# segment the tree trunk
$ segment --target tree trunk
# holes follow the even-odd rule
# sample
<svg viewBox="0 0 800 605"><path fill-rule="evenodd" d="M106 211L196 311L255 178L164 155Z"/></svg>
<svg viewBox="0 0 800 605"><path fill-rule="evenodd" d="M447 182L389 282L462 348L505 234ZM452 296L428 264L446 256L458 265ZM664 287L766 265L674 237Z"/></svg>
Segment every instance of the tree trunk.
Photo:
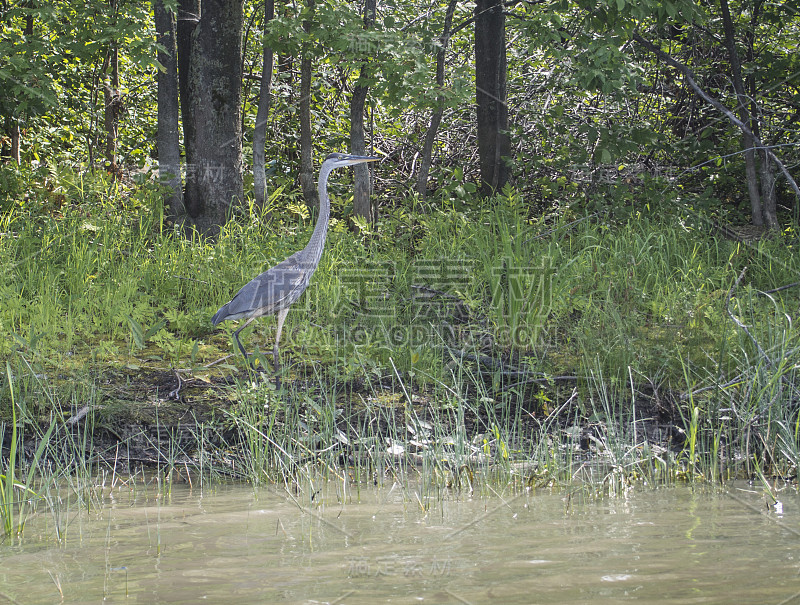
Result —
<svg viewBox="0 0 800 605"><path fill-rule="evenodd" d="M430 124L426 134L417 182L417 192L423 200L427 194L427 183L432 160L432 152L434 143L443 114L445 98L441 94L437 96L436 107L432 114ZM450 0L446 12L442 35L439 40L440 44L437 52L436 85L440 91L444 89L445 60L446 50L449 43L451 26L454 13L458 0Z"/></svg>
<svg viewBox="0 0 800 605"><path fill-rule="evenodd" d="M174 14L166 9L163 0L155 0L153 4L155 25L158 43L164 47L165 51L158 51L157 59L164 69L158 73L157 85L158 105L157 148L160 182L168 189L166 201L166 213L170 219L176 222L182 222L185 217L185 210L183 206L180 167L179 110L176 35L176 25Z"/></svg>
<svg viewBox="0 0 800 605"><path fill-rule="evenodd" d="M350 143L351 153L358 155L365 155L366 146L365 141L364 118L365 104L369 89L366 85L356 85L353 91L350 107ZM375 220L370 194L370 174L369 167L365 164L354 165L354 187L353 210L355 216L361 217L371 224ZM369 30L374 22L376 10L376 0L365 0L364 15L364 28ZM361 65L360 72L360 79L368 77L370 67L365 60Z"/></svg>
<svg viewBox="0 0 800 605"><path fill-rule="evenodd" d="M191 132L184 132L187 158L186 188L184 201L189 215L200 232L209 235L216 235L226 219L231 206L240 203L243 197L241 110L243 0L203 0L201 17L193 36L188 77L189 115L183 118L192 122Z"/></svg>
<svg viewBox="0 0 800 605"><path fill-rule="evenodd" d="M25 25L24 32L25 36L33 36L34 20L34 12L32 11L25 16ZM23 2L23 6L28 9L34 9L36 8L32 0L28 0L27 2ZM3 13L7 15L8 9L5 5Z"/></svg>
<svg viewBox="0 0 800 605"><path fill-rule="evenodd" d="M775 224L778 229L777 212L777 198L775 184L775 165L771 160L769 155L765 149L760 149L758 154L760 159L759 165L762 213L768 226ZM747 53L746 58L748 63L754 62L756 58L756 53L754 45L755 36L765 0L758 0L752 5L750 26L745 32ZM756 85L755 74L751 72L747 78L747 87L749 94L752 131L755 139L760 139L760 109L756 100L759 96Z"/></svg>
<svg viewBox="0 0 800 605"><path fill-rule="evenodd" d="M262 74L259 93L259 99L255 125L253 133L253 162L254 192L255 202L258 207L263 208L266 203L266 173L265 169L266 163L265 153L267 122L270 104L270 89L273 67L273 50L265 43L263 49L263 55ZM265 0L265 7L264 30L274 16L274 0Z"/></svg>
<svg viewBox="0 0 800 605"><path fill-rule="evenodd" d="M20 117L19 115L10 114L7 116L10 128L11 144L11 158L17 165L21 165L21 140ZM34 31L34 12L32 11L25 16L25 23L24 34L28 40L32 39ZM4 2L3 9L3 15L8 14L8 7ZM34 8L30 1L22 4L28 8Z"/></svg>
<svg viewBox="0 0 800 605"><path fill-rule="evenodd" d="M350 107L350 145L351 153L358 155L365 155L365 138L363 117L368 90L367 86L356 86L353 91ZM354 187L353 210L355 216L361 217L369 223L373 222L373 215L369 192L370 188L369 168L364 164L354 166ZM363 76L365 67L363 64L361 72Z"/></svg>
<svg viewBox="0 0 800 605"><path fill-rule="evenodd" d="M504 158L510 156L510 141L507 133L508 125L507 90L506 82L507 72L505 29L505 19L502 0L477 0L475 12L476 101L478 146L479 150L482 194L486 196L493 194L505 185L509 176L509 170Z"/></svg>
<svg viewBox="0 0 800 605"><path fill-rule="evenodd" d="M105 155L108 163L107 170L115 177L119 177L119 169L116 156L117 150L119 120L122 108L119 80L118 46L116 40L111 41L105 65L110 71L110 77L107 71L104 75L103 87L104 97L104 124L106 135ZM117 12L117 0L109 0L110 11L115 16Z"/></svg>
<svg viewBox="0 0 800 605"><path fill-rule="evenodd" d="M194 170L194 158L192 154L194 150L189 148L188 141L194 141L194 122L192 118L190 108L191 100L189 88L189 75L194 35L193 35L200 21L200 0L179 0L176 30L179 101L180 115L183 132L185 169L188 177L189 172ZM184 203L181 214L186 214L187 210ZM185 191L182 195L182 202L186 195ZM184 187L189 188L188 180Z"/></svg>
<svg viewBox="0 0 800 605"><path fill-rule="evenodd" d="M747 106L749 100L746 95L741 70L741 64L736 45L734 28L727 0L721 0L721 8L726 46L728 53L733 85L737 98L737 112L741 121L749 126L753 131L753 121ZM748 191L751 204L751 218L753 225L759 226L764 224L764 216L759 189L759 183L753 137L743 132L742 137L746 167L746 175Z"/></svg>
<svg viewBox="0 0 800 605"><path fill-rule="evenodd" d="M301 63L301 95L299 108L300 116L301 134L300 139L301 157L300 183L305 203L310 207L319 208L319 200L314 180L313 167L313 147L311 125L311 110L312 50L309 43L303 44ZM303 27L306 33L311 32L315 0L306 0L308 13L303 22Z"/></svg>
<svg viewBox="0 0 800 605"><path fill-rule="evenodd" d="M21 164L21 157L20 153L21 145L21 138L20 121L19 116L11 116L11 156L18 166ZM34 31L34 11L32 11L25 16L25 23L24 34L28 40L32 39ZM33 2L30 0L23 5L30 9L34 8ZM8 9L6 3L3 4L3 13L7 15Z"/></svg>
<svg viewBox="0 0 800 605"><path fill-rule="evenodd" d="M772 230L779 230L780 226L777 216L777 198L775 188L775 177L773 168L773 164L770 157L765 150L761 150L759 155L761 160L759 169L761 178L762 212L767 227Z"/></svg>

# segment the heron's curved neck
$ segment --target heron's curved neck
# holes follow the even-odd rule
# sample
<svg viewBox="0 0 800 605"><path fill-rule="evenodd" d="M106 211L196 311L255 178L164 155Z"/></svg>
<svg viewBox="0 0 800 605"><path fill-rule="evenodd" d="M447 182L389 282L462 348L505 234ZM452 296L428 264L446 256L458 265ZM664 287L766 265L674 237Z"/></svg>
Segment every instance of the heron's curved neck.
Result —
<svg viewBox="0 0 800 605"><path fill-rule="evenodd" d="M318 186L319 204L319 213L316 225L309 242L306 248L314 255L314 261L318 264L325 243L330 213L330 203L327 191L327 180L332 168L328 166L323 165L320 170Z"/></svg>

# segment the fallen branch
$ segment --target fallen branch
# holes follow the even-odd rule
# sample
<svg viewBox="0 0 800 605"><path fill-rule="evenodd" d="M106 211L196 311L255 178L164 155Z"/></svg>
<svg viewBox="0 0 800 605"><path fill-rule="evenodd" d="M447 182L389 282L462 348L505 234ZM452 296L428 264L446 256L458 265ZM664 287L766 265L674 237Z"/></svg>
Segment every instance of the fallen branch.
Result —
<svg viewBox="0 0 800 605"><path fill-rule="evenodd" d="M761 292L759 293L766 294L770 294L774 293L791 288L800 286L800 282L793 283L782 286Z"/></svg>
<svg viewBox="0 0 800 605"><path fill-rule="evenodd" d="M555 376L551 376L541 372L534 372L528 368L515 366L485 355L475 355L462 350L448 347L448 349L455 361L470 361L478 364L494 372L498 372L504 376L522 376L527 377L533 375L539 376L539 378L528 378L511 386L517 386L532 383L544 384L552 382L563 381L574 381L578 380L578 376L571 375Z"/></svg>
<svg viewBox="0 0 800 605"><path fill-rule="evenodd" d="M729 387L737 384L743 382L744 374L739 374L734 378L723 384L714 384L699 388L679 395L679 401L685 401L703 392L716 389L723 390Z"/></svg>

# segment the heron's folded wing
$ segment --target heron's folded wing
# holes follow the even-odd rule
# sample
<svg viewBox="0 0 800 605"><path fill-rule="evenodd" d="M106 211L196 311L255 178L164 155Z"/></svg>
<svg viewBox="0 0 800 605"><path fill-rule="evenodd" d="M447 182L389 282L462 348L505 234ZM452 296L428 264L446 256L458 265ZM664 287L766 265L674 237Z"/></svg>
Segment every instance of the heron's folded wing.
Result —
<svg viewBox="0 0 800 605"><path fill-rule="evenodd" d="M248 283L238 292L227 306L227 319L236 319L244 317L258 317L274 313L293 304L307 287L310 277L316 267L303 262L294 255L259 275Z"/></svg>

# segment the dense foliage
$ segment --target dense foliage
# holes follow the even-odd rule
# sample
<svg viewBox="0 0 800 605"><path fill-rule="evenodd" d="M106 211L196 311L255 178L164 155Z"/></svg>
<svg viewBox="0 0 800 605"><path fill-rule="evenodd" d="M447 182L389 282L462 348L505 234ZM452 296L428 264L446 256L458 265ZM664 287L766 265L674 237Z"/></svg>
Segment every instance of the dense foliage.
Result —
<svg viewBox="0 0 800 605"><path fill-rule="evenodd" d="M659 187L646 187L651 178L660 178L664 187L700 195L686 202L738 222L746 222L748 209L741 133L727 118L693 94L682 75L632 39L637 33L692 69L702 88L735 111L737 104L719 7L690 1L585 3L562 1L506 4L506 24L512 182L535 213L551 205L630 212L657 201ZM272 162L268 187L292 186L297 172L299 131L297 119L299 54L307 41L313 53L312 122L315 156L348 148L347 102L355 85L368 85L368 138L372 149L388 157L377 183L379 196L395 205L411 191L430 112L443 102L445 112L436 145L428 189L445 198L468 195L477 181L473 107L475 95L471 4L457 5L446 55L444 89L434 86L435 57L443 26L445 4L421 5L405 1L382 4L373 28L363 28L358 5L328 1L316 5L309 34L302 28L303 4L281 6L265 29L261 3L245 2L243 103L244 149L249 158L261 71L262 41L273 47L276 56L266 155ZM99 0L82 4L35 1L5 5L0 14L4 26L0 46L0 105L4 118L3 154L19 153L22 166L48 166L52 175L63 165L96 166L104 162L104 122L113 53L118 53L120 82L119 161L129 169L152 169L155 156L155 45L151 17L140 2ZM754 129L792 167L797 163L798 45L800 18L789 3L770 4L757 0L732 4L733 27ZM777 182L783 226L796 202L783 177ZM4 208L21 202L6 184ZM366 60L373 68L360 70Z"/></svg>

